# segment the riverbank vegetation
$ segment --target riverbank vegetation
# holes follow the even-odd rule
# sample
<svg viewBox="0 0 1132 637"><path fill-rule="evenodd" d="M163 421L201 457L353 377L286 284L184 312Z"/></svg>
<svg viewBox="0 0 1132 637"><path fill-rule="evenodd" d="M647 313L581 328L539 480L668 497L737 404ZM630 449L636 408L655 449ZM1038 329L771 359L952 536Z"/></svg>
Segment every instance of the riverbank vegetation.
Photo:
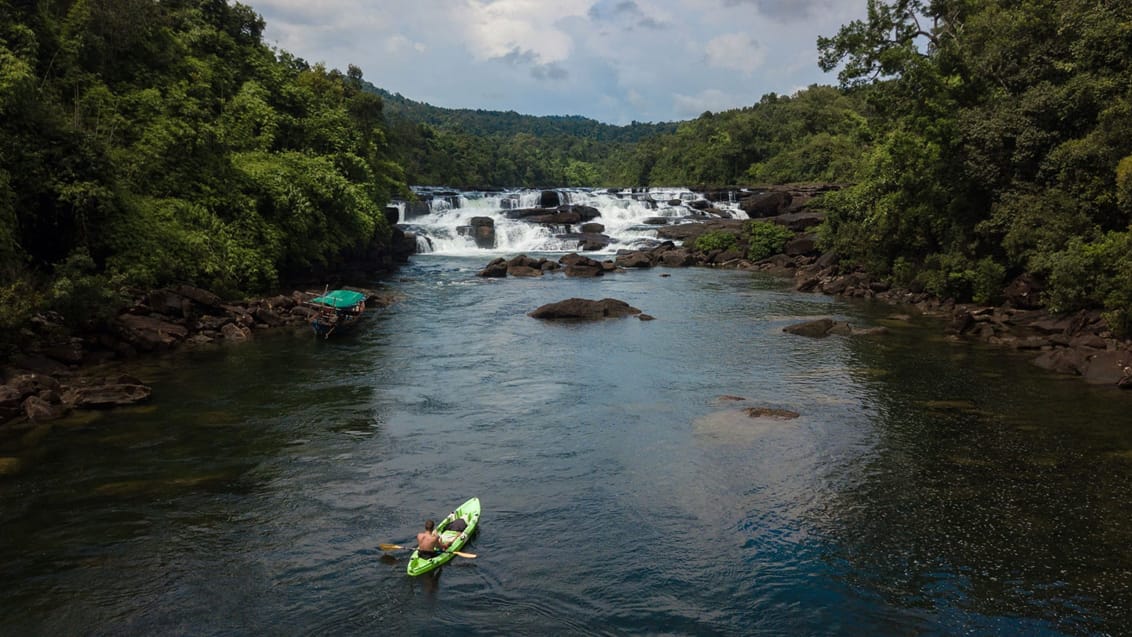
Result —
<svg viewBox="0 0 1132 637"><path fill-rule="evenodd" d="M188 282L228 294L262 291L299 272L333 267L388 241L390 229L382 208L392 195L404 189L401 169L390 160L382 124L382 99L362 89L362 73L353 66L344 74L269 48L262 40L263 20L249 7L220 0L115 0L21 3L0 0L0 307L0 334L17 335L31 312L52 308L74 323L119 307L121 293L132 287Z"/></svg>
<svg viewBox="0 0 1132 637"><path fill-rule="evenodd" d="M872 143L859 164L856 185L828 198L832 212L824 229L827 246L869 272L890 277L896 285L921 287L942 298L996 302L1006 285L1024 276L1038 288L1047 307L1057 313L1101 307L1113 332L1128 337L1132 322L1132 96L1132 5L1086 0L939 0L869 3L869 18L843 27L838 34L819 40L825 70L840 69L841 88L864 97L874 111L886 114L873 125Z"/></svg>
<svg viewBox="0 0 1132 637"><path fill-rule="evenodd" d="M0 329L11 335L34 313L53 308L74 323L100 319L128 289L184 282L232 295L267 290L292 277L330 269L389 245L390 228L382 207L408 183L460 186L727 187L793 182L836 182L853 185L826 196L822 247L839 255L842 269L861 269L892 284L962 301L998 302L1009 285L1025 285L1051 310L1103 309L1114 334L1128 335L1132 326L1132 6L1083 0L867 0L868 16L819 41L822 67L839 73L839 86L812 86L791 96L768 94L756 104L683 122L614 126L579 117L541 117L432 107L376 88L353 65L343 73L266 46L263 21L252 8L223 0L71 0L53 3L0 2Z"/></svg>

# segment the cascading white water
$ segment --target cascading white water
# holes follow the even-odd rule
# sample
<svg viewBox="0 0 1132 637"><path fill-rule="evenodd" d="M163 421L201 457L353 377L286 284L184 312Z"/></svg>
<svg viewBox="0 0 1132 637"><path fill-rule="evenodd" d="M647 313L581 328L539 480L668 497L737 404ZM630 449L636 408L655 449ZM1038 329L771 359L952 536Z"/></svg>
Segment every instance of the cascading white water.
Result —
<svg viewBox="0 0 1132 637"><path fill-rule="evenodd" d="M566 233L562 226L550 226L507 217L508 210L539 208L543 202L543 190L516 190L500 192L465 192L420 188L416 193L428 204L398 202L400 227L416 233L419 253L465 254L551 252L580 252L578 237ZM601 214L591 222L601 224L610 242L607 247L594 253L614 253L620 249L638 247L657 238L656 230L659 225L700 222L717 215L693 209L689 204L703 197L685 188L655 188L636 192L624 191L618 192L558 189L558 204L594 207ZM494 222L494 248L478 248L471 226L475 217L488 217ZM712 202L711 207L733 218L747 218L746 214L732 202ZM580 223L570 227L570 233L580 233ZM547 215L556 212L552 206L546 210Z"/></svg>

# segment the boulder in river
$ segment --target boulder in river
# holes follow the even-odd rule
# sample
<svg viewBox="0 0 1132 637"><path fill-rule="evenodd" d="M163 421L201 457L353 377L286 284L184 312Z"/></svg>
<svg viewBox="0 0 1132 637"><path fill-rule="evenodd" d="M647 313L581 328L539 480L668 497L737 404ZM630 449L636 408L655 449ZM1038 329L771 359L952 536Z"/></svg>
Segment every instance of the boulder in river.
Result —
<svg viewBox="0 0 1132 637"><path fill-rule="evenodd" d="M620 300L609 298L594 300L578 298L571 298L557 302L544 305L529 313L532 318L550 319L598 320L608 318L617 318L640 314L641 310L635 308Z"/></svg>
<svg viewBox="0 0 1132 637"><path fill-rule="evenodd" d="M152 392L150 387L140 384L119 382L68 388L63 394L63 402L75 408L102 408L128 405L143 401L149 398Z"/></svg>

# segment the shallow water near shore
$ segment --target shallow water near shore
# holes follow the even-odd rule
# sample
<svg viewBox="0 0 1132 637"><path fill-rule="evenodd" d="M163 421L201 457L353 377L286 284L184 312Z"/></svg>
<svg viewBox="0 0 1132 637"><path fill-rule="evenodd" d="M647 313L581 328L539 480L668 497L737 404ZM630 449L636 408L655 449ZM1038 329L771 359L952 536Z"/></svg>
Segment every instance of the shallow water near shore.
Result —
<svg viewBox="0 0 1132 637"><path fill-rule="evenodd" d="M55 428L23 473L1 481L0 634L10 634L464 634L1120 635L1132 622L1132 394L1047 374L1013 352L948 339L931 319L896 320L899 308L793 292L789 282L759 274L691 268L631 271L598 278L479 279L483 258L424 255L382 285L405 294L402 302L367 316L353 331L318 341L306 331L267 333L244 345L169 356L138 368L155 393L148 408L109 412L82 427ZM381 553L378 542L410 544L426 516L438 519L473 494L484 503L480 532L466 548L477 559L454 559L435 577L408 578L406 552ZM541 322L525 315L540 305L570 297L619 298L657 318L582 323ZM821 316L892 330L886 336L810 339L782 333L783 326ZM797 413L798 417L748 417L751 407Z"/></svg>

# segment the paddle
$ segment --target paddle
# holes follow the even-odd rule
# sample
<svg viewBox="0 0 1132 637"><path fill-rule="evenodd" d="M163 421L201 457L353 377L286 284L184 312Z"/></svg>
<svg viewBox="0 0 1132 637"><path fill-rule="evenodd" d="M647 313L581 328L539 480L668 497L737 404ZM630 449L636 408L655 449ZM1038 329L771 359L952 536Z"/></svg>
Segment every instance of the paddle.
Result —
<svg viewBox="0 0 1132 637"><path fill-rule="evenodd" d="M397 550L411 550L417 547L410 547L393 544L381 543L383 544L379 544L379 548L384 551ZM454 555L469 559L473 559L478 556L475 554L457 551L449 551Z"/></svg>

